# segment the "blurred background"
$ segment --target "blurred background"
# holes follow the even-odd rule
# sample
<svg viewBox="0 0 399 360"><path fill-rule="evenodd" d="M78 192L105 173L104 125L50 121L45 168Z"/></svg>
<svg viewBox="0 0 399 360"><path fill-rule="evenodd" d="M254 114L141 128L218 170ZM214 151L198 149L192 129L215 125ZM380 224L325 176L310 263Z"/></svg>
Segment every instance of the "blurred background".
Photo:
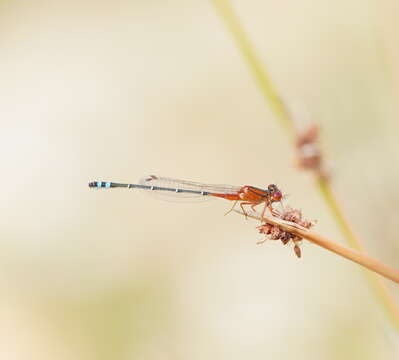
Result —
<svg viewBox="0 0 399 360"><path fill-rule="evenodd" d="M311 244L302 244L303 259L296 259L293 249L276 242L255 245L262 237L256 230L257 223L234 214L223 216L231 204L223 200L182 204L160 201L134 190L91 191L86 184L94 180L134 182L148 173L210 183L249 184L262 187L274 182L290 195L287 203L302 210L306 218L317 220L316 231L340 243L346 244L310 175L295 168L292 142L266 105L229 32L209 1L0 1L0 149L2 180L0 208L0 359L182 359L398 359L399 349L397 334L379 306L359 267ZM398 139L399 86L398 5L396 1L347 0L247 1L231 1L285 102L304 110L322 129L322 145L337 196L370 255L398 269L397 208L399 200ZM385 281L397 298L398 288Z"/></svg>

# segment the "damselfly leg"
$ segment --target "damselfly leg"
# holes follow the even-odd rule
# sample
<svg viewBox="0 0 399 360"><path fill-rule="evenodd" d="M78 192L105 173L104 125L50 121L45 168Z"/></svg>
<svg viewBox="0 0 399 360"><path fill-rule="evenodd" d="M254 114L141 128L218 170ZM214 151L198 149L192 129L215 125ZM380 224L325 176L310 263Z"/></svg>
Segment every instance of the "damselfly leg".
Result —
<svg viewBox="0 0 399 360"><path fill-rule="evenodd" d="M231 212L232 212L238 201L237 199L233 204L233 206L224 214L225 216L229 214Z"/></svg>

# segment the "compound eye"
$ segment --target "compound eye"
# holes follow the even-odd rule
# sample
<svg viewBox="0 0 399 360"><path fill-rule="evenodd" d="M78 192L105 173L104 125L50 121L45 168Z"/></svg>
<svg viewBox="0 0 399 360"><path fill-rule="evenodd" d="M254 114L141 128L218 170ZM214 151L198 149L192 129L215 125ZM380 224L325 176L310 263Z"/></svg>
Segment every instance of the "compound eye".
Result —
<svg viewBox="0 0 399 360"><path fill-rule="evenodd" d="M269 184L268 189L270 192L274 192L276 190L274 185L270 185Z"/></svg>

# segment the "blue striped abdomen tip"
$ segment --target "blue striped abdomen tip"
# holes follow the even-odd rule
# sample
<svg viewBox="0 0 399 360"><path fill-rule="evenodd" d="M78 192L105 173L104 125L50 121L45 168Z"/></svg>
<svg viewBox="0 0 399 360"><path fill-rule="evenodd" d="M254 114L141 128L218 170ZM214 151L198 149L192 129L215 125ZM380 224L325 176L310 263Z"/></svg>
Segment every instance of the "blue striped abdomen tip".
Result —
<svg viewBox="0 0 399 360"><path fill-rule="evenodd" d="M97 186L97 181L92 181L94 182L89 182L88 186L91 188L97 187L98 185Z"/></svg>

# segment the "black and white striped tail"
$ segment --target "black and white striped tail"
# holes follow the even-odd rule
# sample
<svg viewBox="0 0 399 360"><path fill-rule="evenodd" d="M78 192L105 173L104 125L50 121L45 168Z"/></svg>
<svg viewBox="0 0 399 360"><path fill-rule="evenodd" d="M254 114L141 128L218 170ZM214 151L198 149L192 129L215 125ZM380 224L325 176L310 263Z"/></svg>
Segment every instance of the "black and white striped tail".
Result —
<svg viewBox="0 0 399 360"><path fill-rule="evenodd" d="M213 193L209 192L196 190L182 189L165 187L153 186L137 184L129 184L121 183L107 182L93 181L88 184L90 188L99 188L97 189L104 188L134 188L147 190L160 191L166 191L178 193L188 193L202 195L207 196L205 195L210 195Z"/></svg>

